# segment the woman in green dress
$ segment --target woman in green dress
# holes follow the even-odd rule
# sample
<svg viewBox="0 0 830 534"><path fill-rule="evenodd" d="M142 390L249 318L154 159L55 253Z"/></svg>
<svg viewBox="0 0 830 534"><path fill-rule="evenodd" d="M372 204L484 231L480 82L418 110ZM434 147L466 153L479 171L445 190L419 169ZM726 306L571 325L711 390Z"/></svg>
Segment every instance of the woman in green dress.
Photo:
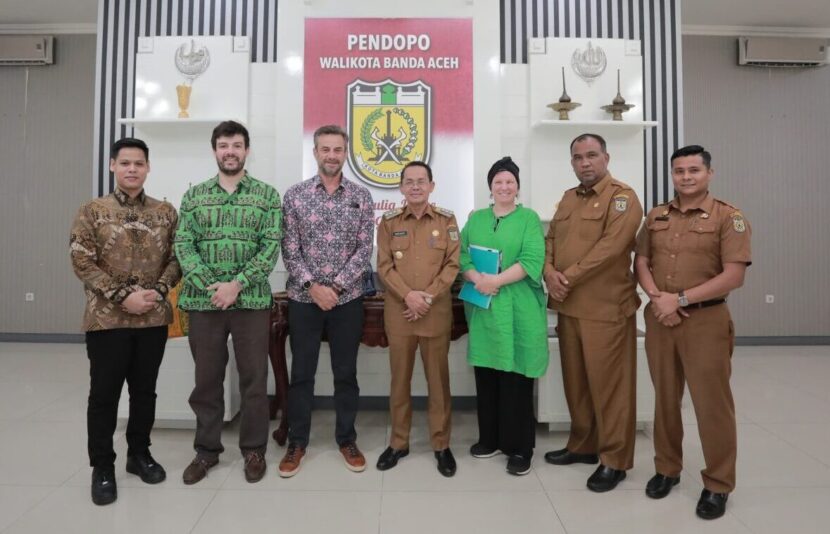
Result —
<svg viewBox="0 0 830 534"><path fill-rule="evenodd" d="M476 381L479 441L471 447L471 454L477 458L487 458L502 452L508 456L507 471L515 476L529 473L535 440L535 422L533 410L533 380L543 375L548 365L547 321L542 276L545 248L540 219L533 210L516 203L519 186L519 168L508 156L491 166L487 179L494 202L490 207L472 212L461 233L461 270L465 279L473 283L479 292L492 296L489 308L482 308L465 302L465 311L469 328L468 361L474 368ZM501 252L501 268L499 274L484 274L476 271L469 252L470 244L495 249Z"/></svg>

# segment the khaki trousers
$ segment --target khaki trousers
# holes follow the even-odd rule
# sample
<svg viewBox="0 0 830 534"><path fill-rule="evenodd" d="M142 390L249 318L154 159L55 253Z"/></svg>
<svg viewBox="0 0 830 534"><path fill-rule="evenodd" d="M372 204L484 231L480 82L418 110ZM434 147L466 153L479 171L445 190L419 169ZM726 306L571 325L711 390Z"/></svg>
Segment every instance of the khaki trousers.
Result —
<svg viewBox="0 0 830 534"><path fill-rule="evenodd" d="M636 324L634 316L617 323L579 319L558 313L558 334L565 394L571 418L571 427L567 450L581 454L598 454L603 465L618 470L627 470L633 467L636 415Z"/></svg>
<svg viewBox="0 0 830 534"><path fill-rule="evenodd" d="M689 310L690 317L685 319L676 327L664 327L654 317L649 306L645 309L646 327L646 348L650 372L655 391L654 439L656 472L666 476L678 477L682 469L682 444L684 428L681 416L681 400L687 383L694 408L706 466L701 472L705 488L716 493L729 493L734 489L737 442L734 402L729 382L731 374L731 356L734 345L734 330L727 305L723 304L706 308Z"/></svg>
<svg viewBox="0 0 830 534"><path fill-rule="evenodd" d="M442 450L449 447L451 419L451 399L448 364L448 354L450 343L450 333L445 336L430 337L388 335L391 373L390 406L392 435L390 446L397 450L408 449L412 417L411 394L411 381L414 365L416 347L420 352L428 387L428 422L430 434L430 442L434 451Z"/></svg>

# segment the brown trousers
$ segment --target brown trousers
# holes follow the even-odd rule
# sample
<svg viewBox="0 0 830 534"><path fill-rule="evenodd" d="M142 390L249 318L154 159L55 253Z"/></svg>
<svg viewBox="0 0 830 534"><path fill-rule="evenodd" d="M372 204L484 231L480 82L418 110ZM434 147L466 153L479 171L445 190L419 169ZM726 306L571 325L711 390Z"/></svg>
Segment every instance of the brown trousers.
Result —
<svg viewBox="0 0 830 534"><path fill-rule="evenodd" d="M416 348L419 348L428 387L428 420L431 447L436 451L448 448L450 439L451 415L451 399L448 363L448 354L450 343L450 334L434 337L406 336L388 335L391 373L390 402L391 423L392 433L390 446L397 450L408 449L412 417L411 394L411 381L414 365Z"/></svg>
<svg viewBox="0 0 830 534"><path fill-rule="evenodd" d="M734 489L737 442L734 402L729 382L731 374L731 356L734 345L734 329L726 304L706 308L689 310L690 317L685 319L676 327L665 327L655 319L649 306L645 309L646 327L646 348L650 371L655 390L655 407L654 438L656 471L666 476L678 477L682 469L682 443L684 430L681 414L681 402L684 392L684 383L688 383L689 391L695 411L706 467L701 473L705 488L716 493L729 493Z"/></svg>
<svg viewBox="0 0 830 534"><path fill-rule="evenodd" d="M268 344L270 310L228 310L224 311L190 312L189 342L195 365L195 385L188 401L197 418L197 423L194 447L199 455L214 458L224 451L221 441L224 411L223 383L228 360L227 339L231 334L239 380L239 387L241 396L239 438L239 447L243 453L250 451L265 451L267 445L269 424L269 406L267 394Z"/></svg>
<svg viewBox="0 0 830 534"><path fill-rule="evenodd" d="M633 467L636 415L636 321L634 316L618 323L579 319L558 313L558 334L565 394L571 418L571 427L567 450L582 454L598 454L603 465L617 470L627 470Z"/></svg>

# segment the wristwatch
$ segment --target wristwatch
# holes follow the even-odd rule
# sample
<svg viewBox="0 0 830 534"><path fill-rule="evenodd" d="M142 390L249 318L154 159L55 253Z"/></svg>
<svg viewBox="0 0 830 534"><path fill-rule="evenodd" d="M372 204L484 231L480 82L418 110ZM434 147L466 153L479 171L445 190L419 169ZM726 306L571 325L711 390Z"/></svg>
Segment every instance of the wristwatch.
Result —
<svg viewBox="0 0 830 534"><path fill-rule="evenodd" d="M678 303L680 307L686 307L690 304L689 303L688 299L685 294L682 290L678 293Z"/></svg>

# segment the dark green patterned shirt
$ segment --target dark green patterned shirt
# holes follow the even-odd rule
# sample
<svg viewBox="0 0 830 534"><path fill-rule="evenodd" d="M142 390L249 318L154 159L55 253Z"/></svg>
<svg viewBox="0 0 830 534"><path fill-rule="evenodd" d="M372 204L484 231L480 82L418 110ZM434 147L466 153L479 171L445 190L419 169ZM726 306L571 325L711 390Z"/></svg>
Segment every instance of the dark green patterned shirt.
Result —
<svg viewBox="0 0 830 534"><path fill-rule="evenodd" d="M215 282L239 281L243 288L231 309L269 309L272 302L271 289L268 279L278 259L281 235L282 214L280 196L276 189L246 174L233 193L228 193L220 186L218 176L190 188L183 197L174 248L182 269L184 282L178 302L180 309L194 311L219 310L210 301L211 293L205 289Z"/></svg>

